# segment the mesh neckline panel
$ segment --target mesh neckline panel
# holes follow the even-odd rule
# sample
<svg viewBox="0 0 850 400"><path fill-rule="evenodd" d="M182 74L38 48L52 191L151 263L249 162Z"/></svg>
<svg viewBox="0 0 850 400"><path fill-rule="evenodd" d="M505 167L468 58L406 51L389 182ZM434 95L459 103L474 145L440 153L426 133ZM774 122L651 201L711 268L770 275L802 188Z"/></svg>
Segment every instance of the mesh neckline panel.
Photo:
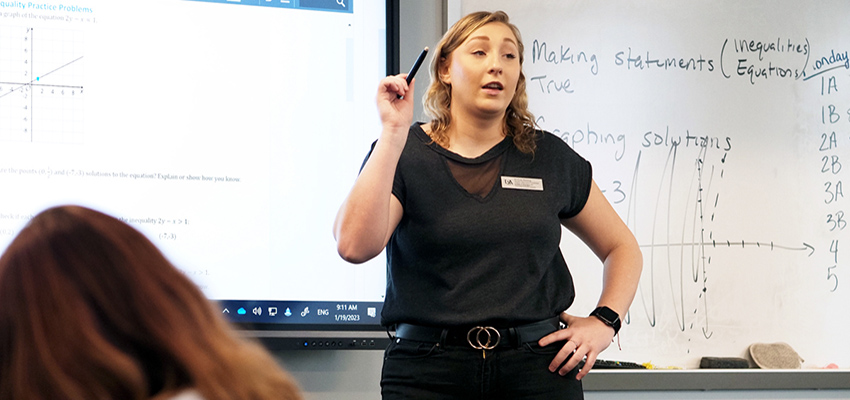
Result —
<svg viewBox="0 0 850 400"><path fill-rule="evenodd" d="M501 162L502 158L500 153L500 155L484 162L473 164L469 164L458 162L449 158L445 160L454 179L460 185L470 194L483 198L490 194L496 183L501 170Z"/></svg>
<svg viewBox="0 0 850 400"><path fill-rule="evenodd" d="M431 149L445 157L445 162L455 181L468 193L481 199L487 197L495 188L501 171L502 161L504 152L511 146L512 139L507 137L487 151L476 158L467 158L444 148L431 140L421 127L419 123L414 131L421 139L426 142Z"/></svg>

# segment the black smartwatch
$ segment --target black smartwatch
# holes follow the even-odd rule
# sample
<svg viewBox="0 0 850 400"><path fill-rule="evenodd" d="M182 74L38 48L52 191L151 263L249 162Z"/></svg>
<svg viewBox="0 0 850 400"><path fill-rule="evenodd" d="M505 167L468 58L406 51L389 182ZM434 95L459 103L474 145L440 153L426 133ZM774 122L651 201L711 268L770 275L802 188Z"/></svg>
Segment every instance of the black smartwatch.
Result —
<svg viewBox="0 0 850 400"><path fill-rule="evenodd" d="M589 315L597 318L607 325L613 328L616 336L621 327L621 321L619 315L613 310L605 306L601 306L593 310Z"/></svg>

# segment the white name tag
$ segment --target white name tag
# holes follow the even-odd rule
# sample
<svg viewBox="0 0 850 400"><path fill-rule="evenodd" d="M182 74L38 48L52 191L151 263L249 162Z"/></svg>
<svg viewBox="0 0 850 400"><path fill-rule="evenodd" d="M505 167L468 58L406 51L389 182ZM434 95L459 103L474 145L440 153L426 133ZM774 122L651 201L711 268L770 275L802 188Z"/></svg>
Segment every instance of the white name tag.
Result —
<svg viewBox="0 0 850 400"><path fill-rule="evenodd" d="M543 183L542 179L536 178L513 177L507 176L501 176L501 182L502 188L509 189L529 190L538 191L543 191Z"/></svg>

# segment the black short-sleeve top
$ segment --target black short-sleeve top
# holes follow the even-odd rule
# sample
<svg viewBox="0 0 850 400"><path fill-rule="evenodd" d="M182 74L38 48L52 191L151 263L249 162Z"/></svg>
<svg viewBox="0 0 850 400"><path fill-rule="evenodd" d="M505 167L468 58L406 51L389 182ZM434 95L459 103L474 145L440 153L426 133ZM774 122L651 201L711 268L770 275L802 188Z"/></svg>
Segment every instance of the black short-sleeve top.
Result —
<svg viewBox="0 0 850 400"><path fill-rule="evenodd" d="M592 180L591 165L559 138L547 132L538 130L536 151L531 154L520 153L509 136L478 158L466 158L436 145L417 123L412 126L396 170L392 193L403 206L403 216L387 245L387 288L381 323L388 326L402 322L433 326L459 326L477 324L507 327L549 318L567 309L575 297L573 281L559 246L561 235L561 221L579 213L587 202Z"/></svg>

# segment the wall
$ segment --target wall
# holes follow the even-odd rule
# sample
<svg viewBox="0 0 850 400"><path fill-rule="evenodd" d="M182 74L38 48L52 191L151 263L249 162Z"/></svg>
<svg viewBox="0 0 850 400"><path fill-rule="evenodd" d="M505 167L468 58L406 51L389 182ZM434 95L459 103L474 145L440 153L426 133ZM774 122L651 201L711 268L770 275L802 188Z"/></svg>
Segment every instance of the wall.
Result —
<svg viewBox="0 0 850 400"><path fill-rule="evenodd" d="M400 41L400 71L407 73L423 48L427 46L433 49L444 31L443 20L444 6L443 1L422 1L400 0L400 27L399 31ZM416 75L416 97L420 99L429 86L431 81L429 73L430 64L433 58L433 51L431 51ZM425 120L423 109L421 101L416 101L414 109L414 120Z"/></svg>

